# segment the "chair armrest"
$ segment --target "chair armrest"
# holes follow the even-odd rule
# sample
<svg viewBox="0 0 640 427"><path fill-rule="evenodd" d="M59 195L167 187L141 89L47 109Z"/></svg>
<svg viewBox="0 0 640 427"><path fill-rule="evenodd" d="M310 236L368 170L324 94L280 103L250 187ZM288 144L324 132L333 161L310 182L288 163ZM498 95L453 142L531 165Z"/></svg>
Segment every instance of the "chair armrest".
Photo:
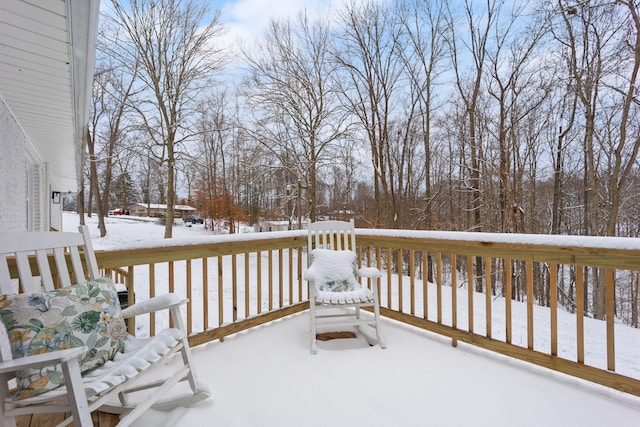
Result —
<svg viewBox="0 0 640 427"><path fill-rule="evenodd" d="M0 373L4 373L13 372L29 368L61 363L75 358L79 358L88 350L87 347L76 347L71 349L59 350L37 355L27 356L7 361L0 362Z"/></svg>
<svg viewBox="0 0 640 427"><path fill-rule="evenodd" d="M184 304L189 300L171 293L169 294L165 294L139 302L126 308L127 309L122 310L122 314L124 318L128 318L143 314L154 312Z"/></svg>
<svg viewBox="0 0 640 427"><path fill-rule="evenodd" d="M358 269L357 273L359 277L374 278L378 278L382 277L382 274L378 268L374 267L365 267Z"/></svg>
<svg viewBox="0 0 640 427"><path fill-rule="evenodd" d="M310 281L314 281L316 280L316 276L314 271L315 270L310 267L303 273L303 280Z"/></svg>

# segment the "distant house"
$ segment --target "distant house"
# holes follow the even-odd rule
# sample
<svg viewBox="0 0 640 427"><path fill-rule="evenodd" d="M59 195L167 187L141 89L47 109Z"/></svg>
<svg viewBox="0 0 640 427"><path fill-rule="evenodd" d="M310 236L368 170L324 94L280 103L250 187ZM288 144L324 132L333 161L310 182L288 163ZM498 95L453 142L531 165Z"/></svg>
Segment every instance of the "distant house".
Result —
<svg viewBox="0 0 640 427"><path fill-rule="evenodd" d="M355 212L351 210L346 210L342 209L344 210L336 210L329 212L326 216L322 218L318 218L318 220L329 220L350 221L348 220L355 217Z"/></svg>
<svg viewBox="0 0 640 427"><path fill-rule="evenodd" d="M2 54L0 73L0 180L0 231L44 231L62 228L62 210L64 195L78 192L85 150L99 13L99 0L26 2L17 0L2 0L2 18L0 22L0 47Z"/></svg>
<svg viewBox="0 0 640 427"><path fill-rule="evenodd" d="M290 230L296 227L296 224L293 224L288 221L269 221L265 220L259 222L255 230L260 232L269 231L283 231Z"/></svg>
<svg viewBox="0 0 640 427"><path fill-rule="evenodd" d="M166 216L167 208L167 204L158 204L136 203L129 206L128 209L130 215L149 217L162 217ZM184 217L188 215L194 215L199 213L197 209L187 205L175 205L174 210L176 218Z"/></svg>

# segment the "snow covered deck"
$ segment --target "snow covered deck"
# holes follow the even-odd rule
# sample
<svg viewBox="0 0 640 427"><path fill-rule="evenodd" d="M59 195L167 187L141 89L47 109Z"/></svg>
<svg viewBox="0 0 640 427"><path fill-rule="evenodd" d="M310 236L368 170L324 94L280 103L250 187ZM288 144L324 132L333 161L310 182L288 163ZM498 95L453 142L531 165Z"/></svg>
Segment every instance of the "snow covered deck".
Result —
<svg viewBox="0 0 640 427"><path fill-rule="evenodd" d="M640 399L632 396L461 343L454 349L449 339L386 319L384 333L388 348L371 347L361 338L321 342L317 356L310 354L308 346L308 313L304 312L226 338L224 342L213 342L193 348L200 378L213 389L214 398L189 408L179 408L169 413L150 410L133 425L140 426L188 426L205 425L230 427L343 426L541 426L572 426L633 425L640 417Z"/></svg>
<svg viewBox="0 0 640 427"><path fill-rule="evenodd" d="M462 425L485 426L601 426L624 422L632 426L640 416L640 331L616 318L616 295L626 295L638 273L640 239L584 238L577 236L529 236L373 230L362 230L358 238L364 265L376 264L387 274L382 278L381 303L384 315L406 323L385 319L383 332L388 349L371 348L362 340L347 339L324 342L316 357L309 353L308 321L305 309L306 286L303 280L306 232L290 232L211 236L196 227L178 227L176 239L150 241L150 235L163 236L156 223L142 224L119 218L112 223L108 240L95 237L99 265L115 274L137 300L171 291L188 297L187 324L201 378L215 392L213 400L169 413L150 411L135 425L295 426L457 426ZM567 310L556 298L573 282L576 296L593 287L594 269L602 269L606 284L606 320L595 320L578 297L575 312ZM136 336L164 328L168 319L158 315L153 321L135 323ZM549 283L549 306L537 305L534 283ZM433 264L433 282L425 273L428 254ZM487 292L495 274L498 293ZM541 278L534 272L559 272ZM446 336L459 340L457 349ZM415 325L439 333L435 334L408 325Z"/></svg>

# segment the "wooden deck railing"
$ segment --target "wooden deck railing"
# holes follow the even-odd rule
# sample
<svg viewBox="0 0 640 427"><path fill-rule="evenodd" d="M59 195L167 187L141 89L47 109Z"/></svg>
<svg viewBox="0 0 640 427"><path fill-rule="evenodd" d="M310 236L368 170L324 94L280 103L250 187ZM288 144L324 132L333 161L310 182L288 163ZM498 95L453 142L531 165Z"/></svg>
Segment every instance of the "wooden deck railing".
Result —
<svg viewBox="0 0 640 427"><path fill-rule="evenodd" d="M223 340L225 336L308 309L307 292L302 279L303 265L307 264L303 255L303 248L306 244L306 234L288 233L265 233L248 236L222 236L210 239L206 243L190 244L175 244L171 242L161 248L153 247L113 251L97 251L96 256L101 267L127 286L130 302L167 292L178 292L189 299L185 316L191 344L195 345L218 339ZM143 325L129 324L130 332L139 335L151 335L168 324L170 319L151 317Z"/></svg>
<svg viewBox="0 0 640 427"><path fill-rule="evenodd" d="M638 239L592 238L532 235L528 236L386 230L358 230L358 252L361 265L375 265L383 271L380 294L383 315L451 338L454 346L460 341L640 396L640 352L635 329L623 325L616 310L623 305L622 298L637 298L638 278L640 267L640 243ZM216 237L192 244L168 242L159 247L97 251L99 265L118 276L127 286L131 298L142 299L165 292L178 292L190 299L185 315L192 346L207 342L307 309L307 288L301 277L306 264L306 233L295 231ZM128 327L137 335L153 334L171 320L158 316ZM602 294L603 307L595 307L593 293ZM599 311L603 320L592 319L593 310ZM617 361L628 354L632 360Z"/></svg>

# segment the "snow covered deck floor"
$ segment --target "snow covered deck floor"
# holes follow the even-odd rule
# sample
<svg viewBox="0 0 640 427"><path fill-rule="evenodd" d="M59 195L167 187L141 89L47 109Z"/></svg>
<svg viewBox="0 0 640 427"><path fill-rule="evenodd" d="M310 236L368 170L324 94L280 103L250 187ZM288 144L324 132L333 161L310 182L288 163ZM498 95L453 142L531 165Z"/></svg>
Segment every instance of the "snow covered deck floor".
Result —
<svg viewBox="0 0 640 427"><path fill-rule="evenodd" d="M201 380L213 388L214 398L189 408L180 408L168 413L149 410L134 425L139 427L154 425L161 426L190 427L202 425L231 427L420 426L572 426L635 425L640 418L640 399L628 395L460 343L455 349L449 339L385 319L383 332L388 348L371 347L361 338L320 342L318 355L309 354L308 313L305 312L228 338L223 343L215 342L193 348Z"/></svg>

